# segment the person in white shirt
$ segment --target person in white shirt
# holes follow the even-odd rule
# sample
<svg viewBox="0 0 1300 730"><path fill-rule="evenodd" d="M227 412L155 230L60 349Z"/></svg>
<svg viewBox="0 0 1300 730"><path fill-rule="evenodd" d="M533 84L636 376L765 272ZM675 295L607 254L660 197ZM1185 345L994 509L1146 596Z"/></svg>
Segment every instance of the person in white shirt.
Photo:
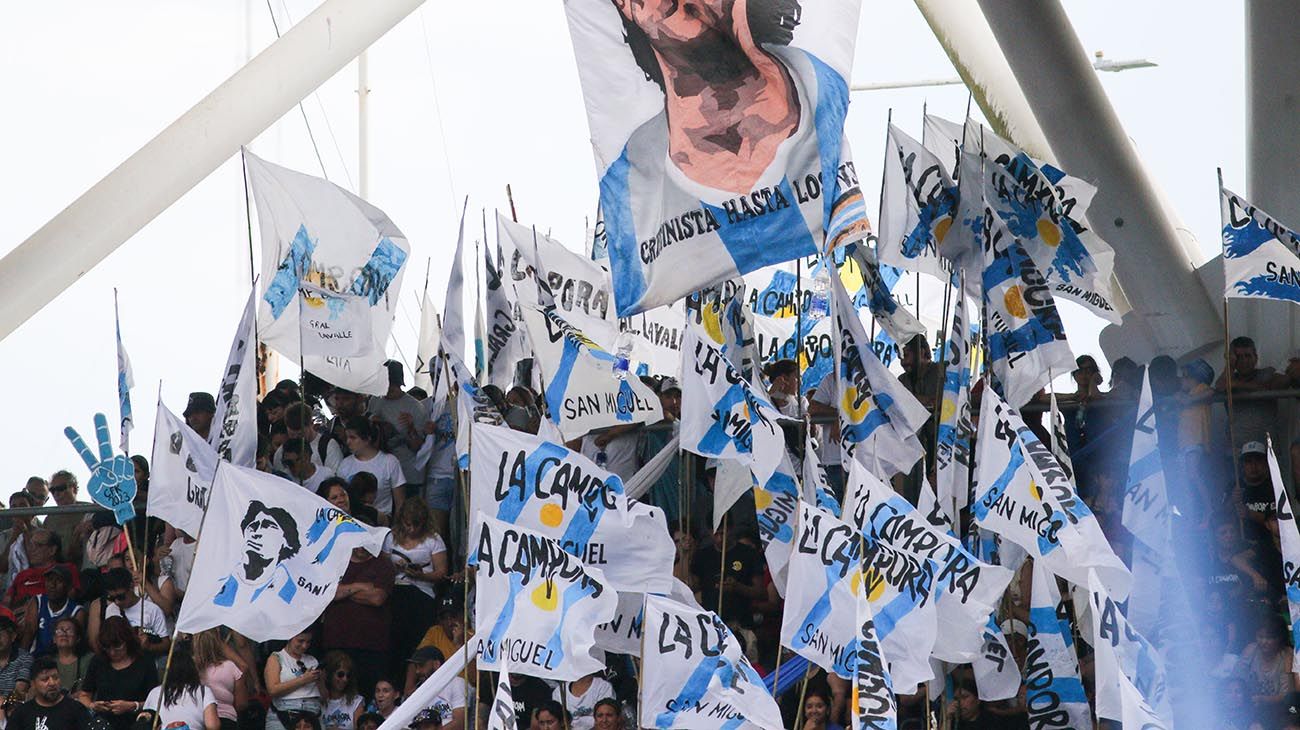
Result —
<svg viewBox="0 0 1300 730"><path fill-rule="evenodd" d="M594 712L596 703L603 699L616 697L611 684L596 673L591 673L569 684L567 694L558 687L553 692L554 700L564 703L572 718L570 726L573 730L591 730L595 727Z"/></svg>
<svg viewBox="0 0 1300 730"><path fill-rule="evenodd" d="M307 452L314 464L326 467L331 471L336 471L344 456L343 447L336 439L322 436L315 426L311 409L301 402L294 402L286 408L283 419L285 425L287 440L292 441L298 439L304 440L308 444ZM284 473L290 473L288 465L283 459L284 447L282 446L273 453L272 467Z"/></svg>
<svg viewBox="0 0 1300 730"><path fill-rule="evenodd" d="M458 675L439 691L428 708L437 714L441 722L440 730L466 730L466 682L462 676ZM435 647L427 646L417 650L409 661L414 667L415 686L417 687L441 667L445 659L441 651Z"/></svg>
<svg viewBox="0 0 1300 730"><path fill-rule="evenodd" d="M100 599L106 606L101 612L93 602L91 607L89 635L92 645L97 642L101 620L115 616L123 616L132 627L141 629L144 635L141 641L141 649L151 656L165 656L170 648L171 636L165 614L156 604L138 594L131 572L125 568L112 568L104 574L105 596Z"/></svg>
<svg viewBox="0 0 1300 730"><path fill-rule="evenodd" d="M347 445L352 454L343 460L338 471L338 476L349 480L359 472L368 472L376 478L378 485L374 506L378 513L387 520L391 520L392 515L405 499L405 479L398 459L390 453L381 450L379 430L375 424L365 418L354 418L346 424Z"/></svg>
<svg viewBox="0 0 1300 730"><path fill-rule="evenodd" d="M292 438L283 445L279 451L283 463L293 480L314 493L324 480L335 475L334 469L316 463L309 452L309 446L305 440Z"/></svg>
<svg viewBox="0 0 1300 730"><path fill-rule="evenodd" d="M793 418L801 418L807 410L800 391L801 381L799 366L794 359L781 359L770 363L765 367L763 373L769 379L769 395L773 403L783 415Z"/></svg>
<svg viewBox="0 0 1300 730"><path fill-rule="evenodd" d="M602 468L620 477L625 482L635 474L640 466L638 455L641 424L628 424L608 428L589 434L582 439L580 453Z"/></svg>
<svg viewBox="0 0 1300 730"><path fill-rule="evenodd" d="M164 728L183 727L192 730L220 730L221 726L216 700L211 690L201 683L188 642L182 642L173 650L164 686L156 687L151 690L144 703L144 710L157 713L158 722L155 726Z"/></svg>
<svg viewBox="0 0 1300 730"><path fill-rule="evenodd" d="M828 485L836 496L843 496L845 483L845 471L842 465L842 457L841 453L836 373L832 372L827 374L819 384L812 397L808 402L810 415L814 417L828 417L832 419L831 423L821 426L818 439L819 447L818 459L826 473Z"/></svg>
<svg viewBox="0 0 1300 730"><path fill-rule="evenodd" d="M420 402L403 390L404 374L401 363L391 360L385 363L388 370L389 386L387 393L382 397L370 397L368 405L370 417L381 424L387 439L387 450L398 458L403 470L405 482L412 485L423 484L424 470L415 457L425 438L425 431L428 420L426 409Z"/></svg>

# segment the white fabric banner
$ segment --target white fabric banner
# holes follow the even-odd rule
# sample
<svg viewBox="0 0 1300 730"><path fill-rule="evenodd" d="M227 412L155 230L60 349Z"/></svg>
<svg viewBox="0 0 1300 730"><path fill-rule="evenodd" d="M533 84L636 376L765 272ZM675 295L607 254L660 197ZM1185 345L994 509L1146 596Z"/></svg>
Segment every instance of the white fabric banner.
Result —
<svg viewBox="0 0 1300 730"><path fill-rule="evenodd" d="M718 344L704 328L688 323L683 344L681 430L681 448L703 456L736 460L746 464L760 484L766 484L779 465L785 452L784 436L778 423L783 417L772 404L755 392L734 365L719 349Z"/></svg>
<svg viewBox="0 0 1300 730"><path fill-rule="evenodd" d="M195 633L224 624L256 642L290 638L312 624L333 600L340 579L355 548L363 548L378 556L389 530L365 526L311 492L290 481L251 469L224 464L217 468L202 537L209 541L201 543L176 626L178 632Z"/></svg>
<svg viewBox="0 0 1300 730"><path fill-rule="evenodd" d="M218 460L217 451L159 401L155 423L147 506L147 514L163 520L192 537L199 534Z"/></svg>
<svg viewBox="0 0 1300 730"><path fill-rule="evenodd" d="M969 487L973 432L970 401L971 371L970 323L967 317L967 299L963 287L959 287L953 307L952 325L944 352L946 357L942 398L937 425L937 448L935 454L935 488L941 507L951 520L969 503Z"/></svg>
<svg viewBox="0 0 1300 730"><path fill-rule="evenodd" d="M763 685L763 680L744 655L739 643L717 615L665 598L647 595L645 606L645 647L642 659L640 726L656 728L689 728L693 730L718 730L745 727L778 730L783 727L779 707Z"/></svg>
<svg viewBox="0 0 1300 730"><path fill-rule="evenodd" d="M366 394L381 395L387 390L387 374L382 364L410 248L406 239L384 212L330 182L265 162L245 149L244 158L250 186L257 209L262 241L261 305L258 314L257 332L259 339L293 362L301 357L304 325L299 315L302 284L311 284L334 294L362 297L369 313L370 354L358 357L322 357L308 354L304 359L305 369L335 385Z"/></svg>
<svg viewBox="0 0 1300 730"><path fill-rule="evenodd" d="M1293 230L1225 188L1221 188L1221 211L1225 297L1270 299L1300 303L1300 238Z"/></svg>
<svg viewBox="0 0 1300 730"><path fill-rule="evenodd" d="M1093 628L1091 638L1094 651L1094 676L1096 680L1096 713L1098 717L1121 721L1125 727L1142 728L1146 730L1164 730L1171 727L1172 713L1163 660L1151 644L1132 626L1095 572L1088 575Z"/></svg>
<svg viewBox="0 0 1300 730"><path fill-rule="evenodd" d="M300 282L298 296L299 313L301 328L301 351L305 357L338 358L360 357L372 354L375 348L370 331L369 306L364 298L347 294L333 292L306 282Z"/></svg>
<svg viewBox="0 0 1300 730"><path fill-rule="evenodd" d="M421 313L413 378L413 385L432 395L434 391L433 378L430 374L430 367L440 367L437 357L441 340L441 331L438 319L438 313L426 290L421 299Z"/></svg>
<svg viewBox="0 0 1300 730"><path fill-rule="evenodd" d="M754 484L756 518L760 538L764 551L765 560L779 594L784 596L787 582L788 566L794 544L794 527L799 498L799 489L791 469L788 474L784 468L789 464L784 460L771 479L765 484Z"/></svg>
<svg viewBox="0 0 1300 730"><path fill-rule="evenodd" d="M1156 415L1148 371L1144 376L1132 440L1128 473L1123 502L1122 523L1135 538L1130 564L1136 577L1127 607L1129 620L1159 646L1162 637L1159 627L1162 602L1174 599L1165 593L1164 567L1173 557L1172 534L1172 509L1168 498L1157 428Z"/></svg>
<svg viewBox="0 0 1300 730"><path fill-rule="evenodd" d="M497 227L499 250L502 261L498 262L504 284L514 289L521 304L527 306L539 304L536 276L538 269L543 273L558 310L565 319L582 328L586 328L588 318L602 320L612 325L618 323L611 297L610 274L596 262L569 249L561 243L531 227L516 223L497 213Z"/></svg>
<svg viewBox="0 0 1300 730"><path fill-rule="evenodd" d="M1017 412L987 389L983 397L979 431L976 486L977 497L971 508L975 523L1023 547L1031 557L1056 574L1076 584L1086 584L1090 571L1096 571L1112 595L1127 598L1132 582L1130 571L1113 551L1094 515L1079 496L1048 448L1023 422Z"/></svg>
<svg viewBox="0 0 1300 730"><path fill-rule="evenodd" d="M465 332L464 271L464 227L468 201L467 196L462 208L455 251L451 266L444 300L442 330L440 338L440 343L443 350L454 355L462 363L467 361Z"/></svg>
<svg viewBox="0 0 1300 730"><path fill-rule="evenodd" d="M743 13L727 4L696 18L598 0L573 0L565 5L588 113L601 194L600 204L619 313L624 316L672 302L691 292L759 268L862 238L869 229L864 203L843 131L861 2L855 0L799 6L755 5ZM737 127L733 120L744 117L764 121Z"/></svg>
<svg viewBox="0 0 1300 730"><path fill-rule="evenodd" d="M620 591L618 595L618 607L614 619L597 627L596 636L596 648L612 653L641 657L643 636L644 604L647 591L632 592ZM666 595L673 600L703 612L690 588L675 577L671 578L672 588Z"/></svg>
<svg viewBox="0 0 1300 730"><path fill-rule="evenodd" d="M120 429L119 446L123 453L129 454L129 433L134 427L133 413L130 397L130 391L134 386L133 373L129 357L122 341L120 322L117 312L116 293L115 289L115 321L117 365L117 384L119 400Z"/></svg>
<svg viewBox="0 0 1300 730"><path fill-rule="evenodd" d="M881 215L879 227L878 258L882 263L948 280L953 268L951 263L939 255L938 251L954 221L956 211L957 189L941 158L891 123L888 128L886 141Z"/></svg>
<svg viewBox="0 0 1300 730"><path fill-rule="evenodd" d="M621 478L600 468L580 454L542 438L500 426L481 424L474 427L474 451L479 460L470 464L471 486L471 514L485 514L506 523L532 530L558 541L561 547L588 566L600 569L611 586L620 591L667 592L671 586L675 547L660 509L627 500Z"/></svg>
<svg viewBox="0 0 1300 730"><path fill-rule="evenodd" d="M971 661L979 699L988 702L1011 699L1017 696L1022 683L1020 670L995 617L990 615L981 633L982 641L980 650Z"/></svg>
<svg viewBox="0 0 1300 730"><path fill-rule="evenodd" d="M682 356L681 352L686 315L683 300L669 305L635 314L620 320L621 331L631 339L631 352L633 359L645 364L650 374L672 377L679 377Z"/></svg>
<svg viewBox="0 0 1300 730"><path fill-rule="evenodd" d="M258 435L257 410L256 334L254 328L256 317L256 290L250 296L234 336L220 385L216 394L216 410L208 439L221 458L238 466L251 467L255 466Z"/></svg>
<svg viewBox="0 0 1300 730"><path fill-rule="evenodd" d="M487 382L508 391L514 384L516 364L521 360L532 356L525 329L518 318L518 307L514 287L505 285L501 261L504 253L498 248L498 261L493 262L485 247L484 255L485 269L485 337L484 350L485 370Z"/></svg>
<svg viewBox="0 0 1300 730"><path fill-rule="evenodd" d="M1286 587L1290 621L1290 632L1294 655L1293 660L1293 667L1300 667L1300 531L1297 527L1294 512L1285 488L1285 484L1269 436L1268 451L1268 464L1275 497L1278 534L1283 563L1283 581Z"/></svg>
<svg viewBox="0 0 1300 730"><path fill-rule="evenodd" d="M838 278L832 277L832 314L838 336L834 338L841 448L844 455L863 464L883 477L910 470L924 454L924 448L916 434L929 417L929 412L878 359L851 300Z"/></svg>
<svg viewBox="0 0 1300 730"><path fill-rule="evenodd" d="M499 673L499 679L488 711L487 730L517 730L517 718L510 681L508 663L504 663Z"/></svg>
<svg viewBox="0 0 1300 730"><path fill-rule="evenodd" d="M1031 726L1065 728L1069 730L1091 730L1094 726L1090 709L1080 675L1069 615L1062 603L1055 576L1035 563L1033 569L1025 663L1026 701Z"/></svg>
<svg viewBox="0 0 1300 730"><path fill-rule="evenodd" d="M436 702L443 690L454 681L461 681L460 676L467 663L468 655L473 654L479 641L476 636L472 635L466 637L465 645L469 650L453 652L435 672L416 687L380 726L378 730L407 730L416 715ZM512 707L511 724L506 728L513 728L514 716ZM504 670L501 677L508 679Z"/></svg>
<svg viewBox="0 0 1300 730"><path fill-rule="evenodd" d="M481 639L477 656L479 670L498 671L507 663L514 672L552 680L573 681L604 668L603 661L592 656L595 628L613 618L617 609L617 594L598 569L590 568L561 548L559 543L535 531L523 529L479 513L471 533L474 550L468 565L477 568L475 620Z"/></svg>
<svg viewBox="0 0 1300 730"><path fill-rule="evenodd" d="M620 379L615 372L615 357L586 336L580 328L564 319L554 307L540 308L521 303L521 311L535 355L535 362L544 373L545 397L551 419L566 439L577 438L595 429L633 423L654 423L663 419L659 397L632 372Z"/></svg>

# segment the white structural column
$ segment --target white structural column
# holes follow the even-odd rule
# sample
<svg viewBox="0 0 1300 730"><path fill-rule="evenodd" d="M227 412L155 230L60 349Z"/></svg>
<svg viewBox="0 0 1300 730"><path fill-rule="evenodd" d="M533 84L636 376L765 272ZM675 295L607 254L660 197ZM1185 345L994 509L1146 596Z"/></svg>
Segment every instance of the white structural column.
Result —
<svg viewBox="0 0 1300 730"><path fill-rule="evenodd" d="M1132 309L1120 327L1109 326L1103 333L1102 344L1111 358L1124 354L1143 361L1159 353L1178 357L1222 341L1220 312L1194 272L1204 255L1179 236L1177 226L1132 146L1059 0L979 0L985 16L1062 168L1098 186L1088 220L1116 252L1116 273Z"/></svg>
<svg viewBox="0 0 1300 730"><path fill-rule="evenodd" d="M0 312L0 340L8 335L223 163L424 2L420 0L327 0L319 7L56 216L0 261L0 291L6 292Z"/></svg>

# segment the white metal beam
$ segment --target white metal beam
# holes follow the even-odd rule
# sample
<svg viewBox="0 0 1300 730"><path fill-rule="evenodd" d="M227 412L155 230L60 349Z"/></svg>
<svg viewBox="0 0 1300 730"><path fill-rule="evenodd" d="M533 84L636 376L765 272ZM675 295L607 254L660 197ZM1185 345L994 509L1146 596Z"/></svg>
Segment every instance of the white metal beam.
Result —
<svg viewBox="0 0 1300 730"><path fill-rule="evenodd" d="M423 3L425 0L328 0L184 114L0 261L0 291L5 291L5 304L0 309L0 340L11 333L293 107Z"/></svg>

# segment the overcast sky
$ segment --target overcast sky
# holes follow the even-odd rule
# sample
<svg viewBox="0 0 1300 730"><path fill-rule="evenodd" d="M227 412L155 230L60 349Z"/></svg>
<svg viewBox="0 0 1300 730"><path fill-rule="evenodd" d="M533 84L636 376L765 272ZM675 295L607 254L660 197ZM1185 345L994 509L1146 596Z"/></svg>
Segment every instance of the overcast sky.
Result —
<svg viewBox="0 0 1300 730"><path fill-rule="evenodd" d="M439 305L455 240L457 197L469 194L471 209L505 207L505 185L512 185L521 222L536 224L577 250L598 196L584 108L561 1L499 0L470 3L428 2L370 50L372 202L385 210L410 239L413 253L394 333L410 360L426 261L433 259L429 287ZM133 452L149 454L157 393L179 414L190 390L214 391L250 281L243 189L237 158L233 158L0 344L0 382L5 383L8 416L1 421L0 495L18 490L28 476L72 467L85 481L89 474L61 433L70 424L90 438L94 412L116 415L112 296L119 289L123 334L135 372ZM0 79L6 113L0 117L6 164L0 177L0 254L13 248L274 39L267 3L241 0L44 0L0 5ZM1166 1L1066 0L1083 45L1115 59L1150 57L1159 68L1102 75L1104 86L1150 171L1209 255L1219 246L1215 167L1222 164L1229 186L1245 187L1242 4L1191 0L1172 13ZM954 76L952 67L911 0L865 1L853 80L860 83ZM876 200L887 108L900 125L919 138L921 109L959 120L967 103L963 86L854 94L847 128L868 200ZM356 64L352 64L303 102L330 179L352 189L357 176ZM253 151L274 162L320 175L301 114L296 108L252 144ZM1066 323L1075 352L1101 355L1095 340L1103 322L1066 303ZM314 0L272 0L282 30L318 5Z"/></svg>

